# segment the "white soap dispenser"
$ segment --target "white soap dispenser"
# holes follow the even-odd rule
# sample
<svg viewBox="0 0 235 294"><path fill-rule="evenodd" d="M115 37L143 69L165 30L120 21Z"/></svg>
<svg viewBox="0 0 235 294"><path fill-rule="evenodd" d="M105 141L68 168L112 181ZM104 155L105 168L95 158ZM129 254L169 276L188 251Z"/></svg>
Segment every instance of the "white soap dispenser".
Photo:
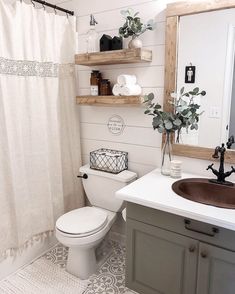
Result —
<svg viewBox="0 0 235 294"><path fill-rule="evenodd" d="M98 44L98 34L95 29L95 25L99 23L95 20L93 13L92 15L91 13L90 18L90 28L88 32L87 33L86 39L87 43L87 52L89 53L93 52L97 52L99 51Z"/></svg>

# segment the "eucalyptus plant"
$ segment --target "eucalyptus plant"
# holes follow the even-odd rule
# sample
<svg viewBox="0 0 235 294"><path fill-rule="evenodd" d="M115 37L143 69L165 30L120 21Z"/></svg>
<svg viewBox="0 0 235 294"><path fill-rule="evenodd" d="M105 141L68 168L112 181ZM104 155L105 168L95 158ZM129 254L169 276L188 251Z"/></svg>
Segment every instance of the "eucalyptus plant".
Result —
<svg viewBox="0 0 235 294"><path fill-rule="evenodd" d="M179 135L183 127L187 130L197 130L198 128L199 117L201 116L203 112L199 112L200 105L195 102L195 96L205 96L206 94L205 90L200 91L198 87L195 88L191 91L185 92L184 86L180 91L179 95L173 93L172 98L173 98L169 103L173 106L174 112L168 112L163 110L161 105L153 102L154 96L153 92L144 97L144 102L146 106L145 114L153 116L152 126L154 130L157 129L159 133L168 132L177 132L177 137L176 141L179 141Z"/></svg>
<svg viewBox="0 0 235 294"><path fill-rule="evenodd" d="M139 16L138 17L139 12L134 13L133 9L130 9L130 8L126 10L122 10L121 13L125 20L125 22L122 27L119 28L119 35L124 38L133 37L137 37L144 33L148 30L154 30L156 26L156 23L151 19L145 24L143 24Z"/></svg>

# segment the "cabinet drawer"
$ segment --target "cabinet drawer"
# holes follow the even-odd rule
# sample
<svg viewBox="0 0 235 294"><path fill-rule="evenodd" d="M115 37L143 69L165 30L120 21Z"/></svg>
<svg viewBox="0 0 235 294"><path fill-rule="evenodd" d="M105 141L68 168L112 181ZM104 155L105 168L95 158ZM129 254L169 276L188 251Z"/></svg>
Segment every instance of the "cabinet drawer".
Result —
<svg viewBox="0 0 235 294"><path fill-rule="evenodd" d="M136 204L128 202L127 205L127 220L132 219L164 229L173 232L186 236L211 244L234 251L235 251L235 232L230 230L219 227L209 224L197 221L173 214L150 208Z"/></svg>

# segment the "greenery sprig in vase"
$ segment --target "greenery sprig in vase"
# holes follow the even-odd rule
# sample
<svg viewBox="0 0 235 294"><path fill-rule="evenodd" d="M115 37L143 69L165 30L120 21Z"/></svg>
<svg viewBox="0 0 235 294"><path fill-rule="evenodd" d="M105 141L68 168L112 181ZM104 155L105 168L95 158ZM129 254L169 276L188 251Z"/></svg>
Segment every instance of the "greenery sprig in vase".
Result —
<svg viewBox="0 0 235 294"><path fill-rule="evenodd" d="M194 88L192 91L186 92L185 91L184 87L180 89L180 94L173 93L172 98L169 102L172 106L174 110L173 112L164 111L159 103L153 103L154 95L152 92L144 97L144 102L147 108L144 113L153 117L152 124L154 130L158 130L159 133L166 133L166 138L165 143L163 147L162 162L162 174L168 175L170 171L169 165L172 158L171 150L170 133L177 133L176 140L178 143L180 134L184 127L188 133L188 130L198 130L199 117L204 113L199 111L200 105L195 102L195 97L200 96L205 96L206 94L205 90L200 91L198 87Z"/></svg>
<svg viewBox="0 0 235 294"><path fill-rule="evenodd" d="M138 17L139 12L134 13L133 9L130 8L126 10L122 10L121 13L125 20L125 22L122 27L119 28L119 35L124 38L132 37L132 39L129 44L129 48L135 48L142 47L142 43L139 39L138 37L144 33L149 30L151 31L155 29L156 25L156 23L151 18L145 25L141 20L139 16Z"/></svg>

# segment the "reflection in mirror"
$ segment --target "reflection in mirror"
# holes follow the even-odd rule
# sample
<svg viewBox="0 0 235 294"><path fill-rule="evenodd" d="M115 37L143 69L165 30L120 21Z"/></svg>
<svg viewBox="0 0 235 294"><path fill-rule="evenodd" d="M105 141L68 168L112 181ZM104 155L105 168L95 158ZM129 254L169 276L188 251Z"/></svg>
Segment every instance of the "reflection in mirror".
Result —
<svg viewBox="0 0 235 294"><path fill-rule="evenodd" d="M235 62L234 64L233 77L233 81L232 92L231 99L230 116L230 121L228 126L229 136L229 140L232 144L230 148L231 149L235 150L235 145L233 141L234 141L235 131Z"/></svg>
<svg viewBox="0 0 235 294"><path fill-rule="evenodd" d="M229 149L233 149L234 151L233 144L235 143L235 139L234 135L231 135L228 140L226 144L228 150Z"/></svg>
<svg viewBox="0 0 235 294"><path fill-rule="evenodd" d="M231 135L235 135L235 86L234 63L235 41L235 9L221 10L184 16L180 17L179 24L178 52L177 79L177 93L184 86L186 91L196 87L203 88L208 94L204 97L198 97L196 102L201 106L200 111L204 111L200 118L198 130L188 131L181 134L180 143L190 145L213 148L223 142L226 143ZM235 149L235 143L231 148Z"/></svg>

